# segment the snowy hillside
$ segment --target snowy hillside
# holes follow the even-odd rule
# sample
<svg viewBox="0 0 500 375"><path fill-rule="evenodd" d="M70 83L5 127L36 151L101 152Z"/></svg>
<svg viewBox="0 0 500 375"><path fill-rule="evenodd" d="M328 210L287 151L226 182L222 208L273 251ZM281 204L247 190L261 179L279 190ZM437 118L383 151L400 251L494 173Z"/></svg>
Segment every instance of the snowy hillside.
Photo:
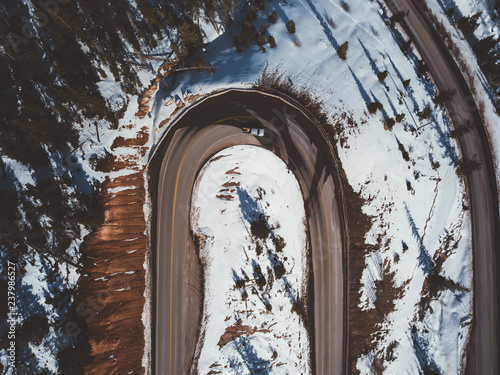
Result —
<svg viewBox="0 0 500 375"><path fill-rule="evenodd" d="M258 31L264 24L264 35L274 37L277 46L264 45L265 50L248 37L241 53L237 53L234 45L246 31L241 21L210 43L200 56L215 67L215 73L209 76L193 72L178 77L171 90L159 90L151 113L153 117L153 142L162 133L164 121L174 112L171 97L178 101L193 94L204 94L220 88L252 86L264 72L278 77L298 90L308 90L323 103L323 111L328 114L338 133L338 152L349 182L366 202L363 210L372 220L363 252L352 257L365 256L365 269L351 271L351 283L360 282L360 290L349 297L357 302L350 312L349 328L358 334L350 336L350 371L366 374L381 372L415 373L432 370L448 374L458 373L467 343L471 309L471 254L469 218L464 185L454 169L460 154L456 142L449 135L449 121L443 108L434 106L435 90L430 80L419 72L420 58L404 43L407 39L399 29L386 26L389 16L378 2L356 1L351 2L294 0L285 4L274 1L266 4L253 23ZM339 57L337 51L346 40L348 47L345 61ZM236 14L242 21L251 10L241 6ZM295 24L296 33L288 33L286 26L292 19ZM368 111L369 104L381 103L374 115ZM276 24L267 19L275 9L278 15Z"/></svg>

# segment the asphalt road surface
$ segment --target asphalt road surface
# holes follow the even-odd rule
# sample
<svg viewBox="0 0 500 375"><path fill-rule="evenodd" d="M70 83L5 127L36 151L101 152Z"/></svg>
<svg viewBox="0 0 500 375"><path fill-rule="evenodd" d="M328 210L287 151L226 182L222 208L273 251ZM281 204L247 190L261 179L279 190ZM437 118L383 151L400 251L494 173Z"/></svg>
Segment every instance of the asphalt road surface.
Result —
<svg viewBox="0 0 500 375"><path fill-rule="evenodd" d="M455 125L470 119L477 126L459 140L463 157L470 159L475 158L482 163L481 169L472 173L468 179L472 224L474 260L474 292L475 298L471 347L467 360L468 373L474 373L480 375L494 375L499 373L499 365L500 355L498 346L500 337L498 302L500 290L498 283L499 260L498 255L500 248L498 194L491 152L480 116L469 89L461 73L451 55L437 33L430 25L424 14L417 7L414 1L406 0L387 0L388 5L394 10L410 11L409 16L405 18L404 25L427 65L439 90L457 88L457 95L448 103L447 107Z"/></svg>
<svg viewBox="0 0 500 375"><path fill-rule="evenodd" d="M312 360L316 374L342 374L344 367L344 327L343 242L345 237L339 193L336 189L333 153L330 145L312 119L292 102L281 99L277 96L251 90L230 90L207 98L185 111L174 123L156 150L149 169L153 191L154 217L152 244L155 248L155 289L156 301L154 315L153 361L156 374L178 375L191 373L197 340L202 301L200 268L189 226L189 216L192 188L198 173L206 161L217 152L230 146L244 144L258 145L272 151L283 160L295 175L301 187L308 221L312 260L314 328L310 327L314 337L312 345L315 356ZM255 137L242 132L242 126L265 128L265 137Z"/></svg>

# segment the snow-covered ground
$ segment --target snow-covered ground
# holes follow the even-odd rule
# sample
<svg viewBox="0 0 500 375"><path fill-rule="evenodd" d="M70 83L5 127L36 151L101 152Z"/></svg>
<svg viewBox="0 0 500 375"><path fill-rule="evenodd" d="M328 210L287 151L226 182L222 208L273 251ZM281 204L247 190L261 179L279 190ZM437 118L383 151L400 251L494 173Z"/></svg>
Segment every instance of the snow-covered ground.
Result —
<svg viewBox="0 0 500 375"><path fill-rule="evenodd" d="M203 374L213 371L235 374L270 373L275 374L310 374L308 335L298 311L293 309L300 298L305 299L307 282L306 255L307 249L304 205L298 182L282 161L270 151L254 146L234 146L215 154L202 169L194 186L191 210L191 226L194 233L201 239L200 257L204 268L205 292L201 338L197 348L198 364L198 373Z"/></svg>
<svg viewBox="0 0 500 375"><path fill-rule="evenodd" d="M277 47L262 52L254 42L240 54L235 51L233 38L241 34L239 26L228 30L210 43L201 57L216 68L213 75L191 72L178 76L171 89L158 91L152 111L153 135L152 142L156 142L164 130L159 124L173 113L174 105L166 105L172 97L180 100L191 94L204 94L226 87L248 87L254 84L264 71L276 72L297 89L307 90L323 102L323 109L342 130L337 141L339 156L350 183L366 202L363 212L373 217L372 227L366 238L367 248L377 248L373 253L367 251L358 305L368 314L377 310L377 296L381 285L392 286L392 310L381 318L367 344L371 349L357 360L357 371L366 374L374 373L373 366L382 364L386 373L418 373L430 368L445 374L457 374L468 337L468 324L471 318L471 253L470 222L464 185L455 172L455 164L460 155L457 144L449 136L449 121L443 109L434 107L435 88L427 77L418 78L416 68L419 57L412 52L406 57L398 47L404 36L385 25L387 19L378 3L359 0L349 2L348 7L338 0L292 0L285 3L274 1L266 4L254 23L257 29L268 22L267 33L275 36ZM404 113L404 118L389 131L384 126L384 120ZM341 60L335 51L346 40L349 44L346 61ZM382 103L384 108L374 115L368 114L367 105L375 101ZM416 115L428 105L432 113L431 119L421 119ZM296 23L296 34L289 34L284 26L292 18ZM270 25L266 18L275 9L279 16L277 23ZM389 74L383 83L378 80L377 74L386 70ZM235 14L241 19L246 15L240 6ZM405 80L410 80L407 89L402 85ZM376 282L383 279L392 281L388 283Z"/></svg>

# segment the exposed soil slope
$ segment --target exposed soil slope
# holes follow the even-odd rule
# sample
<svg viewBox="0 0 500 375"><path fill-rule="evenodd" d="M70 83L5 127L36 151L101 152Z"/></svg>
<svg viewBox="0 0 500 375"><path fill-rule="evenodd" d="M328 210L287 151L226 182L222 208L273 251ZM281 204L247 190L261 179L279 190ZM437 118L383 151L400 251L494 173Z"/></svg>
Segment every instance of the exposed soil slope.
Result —
<svg viewBox="0 0 500 375"><path fill-rule="evenodd" d="M139 161L141 154L147 150L144 146L149 136L143 130L133 139L116 138L112 148L125 147L137 150L137 156L130 156L123 160L115 158L108 168L111 172L125 172L115 178L105 180L104 187L104 195L105 221L93 238L88 242L87 255L89 259L86 275L80 279L80 284L85 285L79 299L84 305L87 313L88 334L92 348L93 361L85 370L85 374L143 374L142 359L145 340L143 323L141 319L144 307L145 274L144 265L146 255L147 239L145 235L146 223L144 211L145 195L143 169Z"/></svg>

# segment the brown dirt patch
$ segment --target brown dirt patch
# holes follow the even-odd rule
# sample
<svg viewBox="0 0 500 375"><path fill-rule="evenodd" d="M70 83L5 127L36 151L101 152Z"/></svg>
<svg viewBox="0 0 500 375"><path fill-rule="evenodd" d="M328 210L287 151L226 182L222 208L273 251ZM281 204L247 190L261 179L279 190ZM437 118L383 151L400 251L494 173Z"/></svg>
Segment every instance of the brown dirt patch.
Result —
<svg viewBox="0 0 500 375"><path fill-rule="evenodd" d="M222 184L222 187L226 188L240 186L240 182L228 181L230 182L224 182L226 183Z"/></svg>
<svg viewBox="0 0 500 375"><path fill-rule="evenodd" d="M232 325L234 326L227 327L224 334L220 338L217 344L220 348L240 337L244 336L248 337L257 332L269 333L269 330L265 329L260 329L254 328L244 325Z"/></svg>
<svg viewBox="0 0 500 375"><path fill-rule="evenodd" d="M147 114L149 111L149 107L148 103L151 98L156 92L157 91L160 79L159 77L156 77L138 100L138 110L136 114L135 115L140 118L144 118Z"/></svg>
<svg viewBox="0 0 500 375"><path fill-rule="evenodd" d="M230 170L225 173L226 175L230 174L241 175L241 173L236 170L240 168L238 167L236 167Z"/></svg>
<svg viewBox="0 0 500 375"><path fill-rule="evenodd" d="M80 293L75 304L82 307L89 313L86 322L88 326L87 334L91 345L92 362L85 368L85 374L143 374L142 361L145 342L142 315L144 307L145 273L143 266L146 258L147 240L145 235L146 223L143 208L145 196L143 167L139 163L139 158L134 157L127 160L114 159L109 169L114 171L124 169L131 170L130 174L106 180L103 185L105 218L104 223L87 243L86 253L88 260L79 283ZM141 151L148 140L147 132L143 128L134 139L117 138L113 144L116 147L133 147Z"/></svg>
<svg viewBox="0 0 500 375"><path fill-rule="evenodd" d="M216 198L226 200L233 200L234 197L230 195L226 194L218 194L217 193Z"/></svg>
<svg viewBox="0 0 500 375"><path fill-rule="evenodd" d="M146 143L149 138L149 136L145 129L141 129L138 133L136 138L130 139L126 139L120 136L115 139L111 147L112 150L119 147L142 146Z"/></svg>

